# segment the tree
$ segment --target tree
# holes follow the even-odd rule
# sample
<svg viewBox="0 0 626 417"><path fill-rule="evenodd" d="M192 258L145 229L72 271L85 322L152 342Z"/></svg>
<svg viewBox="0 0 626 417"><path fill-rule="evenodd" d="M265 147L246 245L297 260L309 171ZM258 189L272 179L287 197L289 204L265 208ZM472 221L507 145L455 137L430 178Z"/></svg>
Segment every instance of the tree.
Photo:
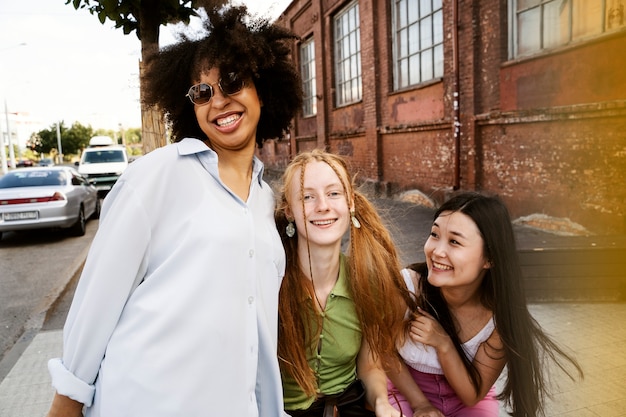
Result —
<svg viewBox="0 0 626 417"><path fill-rule="evenodd" d="M66 4L72 4L75 9L87 9L92 15L96 15L102 25L108 19L115 23L115 28L121 28L126 36L134 31L141 42L141 54L142 62L146 62L147 56L158 49L159 30L161 25L182 22L188 24L192 16L198 16L196 11L200 8L210 8L226 4L228 0L67 0ZM147 153L166 144L165 128L162 117L157 110L146 108L141 99L143 151ZM143 92L143 68L140 64L140 96Z"/></svg>
<svg viewBox="0 0 626 417"><path fill-rule="evenodd" d="M61 135L62 139L62 149L64 154L78 154L84 148L88 146L91 137L95 136L94 132L91 126L84 126L76 121L65 133Z"/></svg>
<svg viewBox="0 0 626 417"><path fill-rule="evenodd" d="M64 122L60 122L59 128L61 136L61 142L63 153L67 155L77 154L88 145L90 138L94 135L91 126L84 126L76 121L69 129L65 126ZM58 153L57 125L53 124L48 128L32 134L27 142L26 147L39 154L50 153L53 149Z"/></svg>

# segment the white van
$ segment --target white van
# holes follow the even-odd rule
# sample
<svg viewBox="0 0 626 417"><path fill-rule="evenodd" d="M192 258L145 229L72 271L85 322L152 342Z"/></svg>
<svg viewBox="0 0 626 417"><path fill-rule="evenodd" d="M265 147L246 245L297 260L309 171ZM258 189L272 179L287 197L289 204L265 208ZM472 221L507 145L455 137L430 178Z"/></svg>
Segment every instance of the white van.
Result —
<svg viewBox="0 0 626 417"><path fill-rule="evenodd" d="M122 146L114 145L112 139L106 136L95 136L90 141L89 147L83 150L80 161L76 163L78 167L78 171L90 181L96 188L100 196L104 197L112 187L120 176L128 166L128 158L126 153L126 149Z"/></svg>
<svg viewBox="0 0 626 417"><path fill-rule="evenodd" d="M111 137L107 136L95 136L90 139L89 143L89 147L109 146L113 145L113 141Z"/></svg>

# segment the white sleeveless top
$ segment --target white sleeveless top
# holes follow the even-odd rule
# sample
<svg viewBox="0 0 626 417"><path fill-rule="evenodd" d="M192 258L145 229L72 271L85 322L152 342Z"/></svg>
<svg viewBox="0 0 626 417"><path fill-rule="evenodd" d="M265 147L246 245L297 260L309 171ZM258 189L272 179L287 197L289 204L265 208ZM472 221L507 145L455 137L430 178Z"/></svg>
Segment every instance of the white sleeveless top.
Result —
<svg viewBox="0 0 626 417"><path fill-rule="evenodd" d="M403 346L399 347L398 352L408 366L418 371L426 373L444 375L443 371L439 362L435 348L421 343L416 343L408 336ZM471 360L473 360L480 345L488 339L495 328L495 324L492 317L484 327L471 339L462 345L467 357ZM414 293L416 292L414 286L409 270L405 269L401 271L408 289Z"/></svg>

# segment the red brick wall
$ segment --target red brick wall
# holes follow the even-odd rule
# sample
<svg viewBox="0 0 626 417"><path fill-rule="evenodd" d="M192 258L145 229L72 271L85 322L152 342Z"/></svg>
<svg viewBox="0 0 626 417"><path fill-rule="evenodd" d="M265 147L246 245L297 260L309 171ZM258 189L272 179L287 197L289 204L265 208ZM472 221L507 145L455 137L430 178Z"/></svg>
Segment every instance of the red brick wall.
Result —
<svg viewBox="0 0 626 417"><path fill-rule="evenodd" d="M501 124L481 126L480 133L482 144L479 156L481 160L480 188L496 192L505 198L514 218L536 212L558 217L564 217L583 225L592 232L601 234L622 233L626 232L624 212L626 201L626 106L619 110L569 112L564 119L554 114L552 120L542 121L547 117L537 118L503 119Z"/></svg>
<svg viewBox="0 0 626 417"><path fill-rule="evenodd" d="M500 75L500 88L502 99L502 110L529 109L626 99L626 36L621 35L582 45L576 48L565 49L558 53L544 55L538 58L510 64L503 68Z"/></svg>
<svg viewBox="0 0 626 417"><path fill-rule="evenodd" d="M508 58L508 20L507 2L496 0L458 0L458 23L453 20L454 2L444 2L444 78L398 92L393 91L390 0L360 0L363 101L336 109L334 99L333 18L350 0L297 0L290 5L280 21L301 36L315 37L318 99L318 115L311 118L296 118L290 140L276 142L272 151L261 155L269 165L280 166L299 150L326 147L347 157L362 179L378 182L393 192L418 189L440 201L455 187L482 190L502 194L515 217L538 213L567 218L597 233L626 233L626 57L626 31L533 57L514 60ZM454 114L454 91L459 93L459 111ZM458 118L458 135L453 129L455 114ZM455 45L458 56L458 67L454 67ZM293 47L296 61L298 48L297 42ZM458 28L458 43L453 42Z"/></svg>

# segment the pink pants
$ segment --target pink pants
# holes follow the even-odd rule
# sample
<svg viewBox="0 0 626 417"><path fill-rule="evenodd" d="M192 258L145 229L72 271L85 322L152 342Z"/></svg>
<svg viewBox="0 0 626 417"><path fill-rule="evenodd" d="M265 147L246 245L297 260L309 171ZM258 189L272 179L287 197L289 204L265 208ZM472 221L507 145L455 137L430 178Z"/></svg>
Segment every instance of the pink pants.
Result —
<svg viewBox="0 0 626 417"><path fill-rule="evenodd" d="M443 375L430 374L421 372L413 369L409 367L409 370L417 384L433 406L438 409L447 417L498 417L499 413L499 406L496 398L495 387L491 388L483 400L472 407L465 406L455 393ZM388 380L388 390L389 400L392 406L399 410L406 416L411 417L413 412L407 400L397 389L392 382ZM398 401L398 403L394 398L394 393Z"/></svg>

